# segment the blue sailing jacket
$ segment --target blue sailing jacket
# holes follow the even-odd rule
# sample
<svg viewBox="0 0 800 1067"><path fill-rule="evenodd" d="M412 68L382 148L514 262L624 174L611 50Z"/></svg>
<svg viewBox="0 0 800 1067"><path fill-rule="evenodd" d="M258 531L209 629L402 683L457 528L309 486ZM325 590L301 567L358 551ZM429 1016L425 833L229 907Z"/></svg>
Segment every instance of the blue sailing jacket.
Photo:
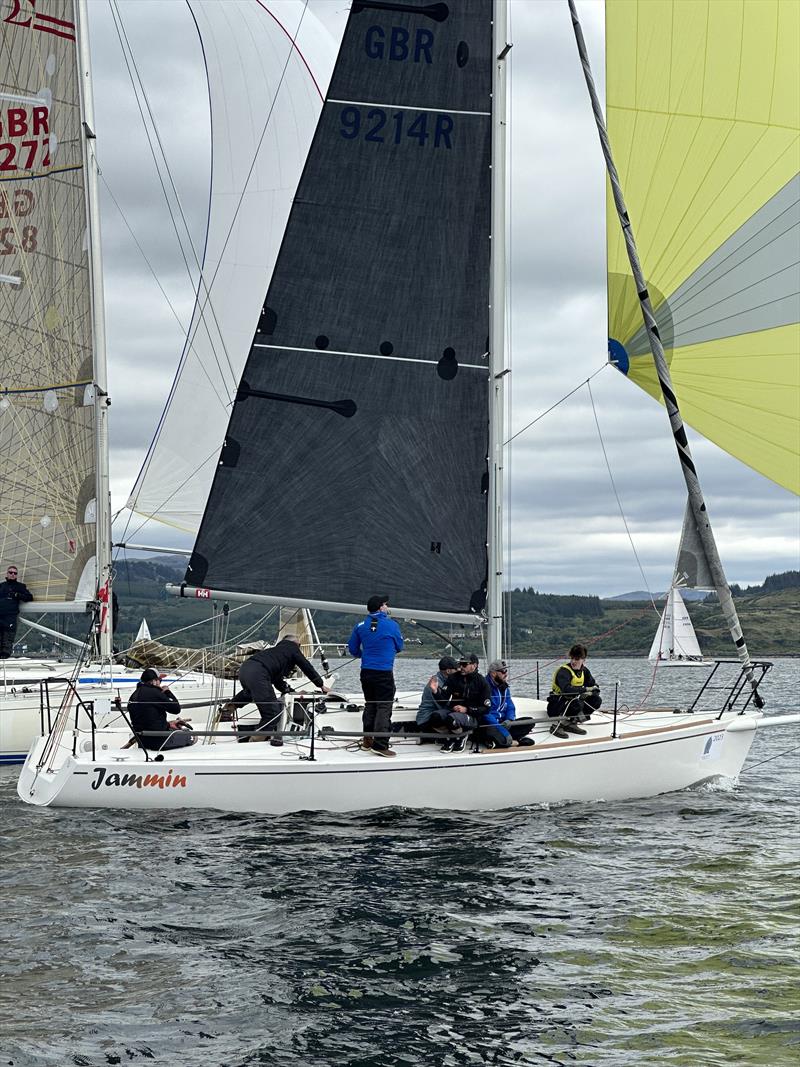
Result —
<svg viewBox="0 0 800 1067"><path fill-rule="evenodd" d="M505 734L510 736L507 730L500 724L504 721L514 720L516 716L516 709L508 685L502 682L500 687L490 675L486 675L486 679L488 683L491 696L491 704L482 717L482 723L496 726Z"/></svg>
<svg viewBox="0 0 800 1067"><path fill-rule="evenodd" d="M403 650L404 642L398 624L381 611L370 614L361 622L355 626L348 642L348 649L351 655L361 658L362 669L389 671L393 670L395 655Z"/></svg>

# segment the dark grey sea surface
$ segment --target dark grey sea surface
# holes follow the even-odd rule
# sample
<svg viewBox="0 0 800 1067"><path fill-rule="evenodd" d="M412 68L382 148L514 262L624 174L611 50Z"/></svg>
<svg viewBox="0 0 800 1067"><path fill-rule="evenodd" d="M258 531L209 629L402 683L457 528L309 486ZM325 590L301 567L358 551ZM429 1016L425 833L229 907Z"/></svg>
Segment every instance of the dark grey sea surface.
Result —
<svg viewBox="0 0 800 1067"><path fill-rule="evenodd" d="M14 1067L154 1063L177 1067L267 1065L282 1067L552 1064L790 1067L800 1056L798 1008L798 727L759 732L739 784L631 802L464 814L391 809L352 815L259 816L190 811L183 814L33 809L17 801L13 767L0 775L3 905L0 1064ZM608 703L617 677L630 705L648 690L652 672L645 660L593 660ZM800 662L779 660L764 685L770 711L797 710L800 699ZM663 702L689 697L703 673L661 671L651 699ZM406 660L397 666L402 686L423 682L430 665ZM515 664L517 692L534 693L533 663ZM341 685L353 687L357 676L344 671Z"/></svg>

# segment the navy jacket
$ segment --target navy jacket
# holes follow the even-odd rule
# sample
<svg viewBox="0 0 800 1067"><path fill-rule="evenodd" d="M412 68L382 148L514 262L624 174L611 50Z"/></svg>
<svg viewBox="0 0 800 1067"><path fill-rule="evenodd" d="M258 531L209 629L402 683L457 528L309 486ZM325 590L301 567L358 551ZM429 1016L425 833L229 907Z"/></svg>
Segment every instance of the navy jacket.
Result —
<svg viewBox="0 0 800 1067"><path fill-rule="evenodd" d="M29 602L33 600L33 596L23 582L7 580L0 582L0 618L7 623L14 621L19 613L20 602Z"/></svg>
<svg viewBox="0 0 800 1067"><path fill-rule="evenodd" d="M168 731L168 714L178 714L181 710L179 701L171 692L146 683L139 682L128 701L128 710L134 731ZM159 749L164 742L165 737L147 737L142 739L143 746L148 749Z"/></svg>
<svg viewBox="0 0 800 1067"><path fill-rule="evenodd" d="M361 658L362 669L392 671L396 654L403 650L404 642L398 624L384 613L379 611L370 614L360 623L355 626L348 642L348 649L351 655Z"/></svg>

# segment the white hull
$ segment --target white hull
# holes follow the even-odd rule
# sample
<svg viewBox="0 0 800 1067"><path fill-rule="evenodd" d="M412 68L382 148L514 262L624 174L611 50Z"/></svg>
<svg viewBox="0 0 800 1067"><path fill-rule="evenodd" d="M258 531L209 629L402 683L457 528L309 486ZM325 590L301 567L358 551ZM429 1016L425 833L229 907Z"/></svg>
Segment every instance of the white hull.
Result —
<svg viewBox="0 0 800 1067"><path fill-rule="evenodd" d="M42 712L41 681L47 678L51 711L50 721L55 719L66 682L74 673L74 663L46 660L7 659L0 664L0 765L23 763L34 740L48 727L47 714ZM118 695L125 704L141 676L141 668L88 664L79 673L78 688L81 699L94 702L98 709L105 707ZM198 672L166 672L165 682L185 704L210 699L214 676ZM124 725L118 713L111 715L111 724ZM197 721L198 711L205 717L204 709L186 713ZM88 723L84 721L81 726L88 727Z"/></svg>
<svg viewBox="0 0 800 1067"><path fill-rule="evenodd" d="M314 761L310 761L310 740L291 740L280 750L265 744L240 744L226 741L165 753L163 762L145 761L140 750L120 750L120 738L97 738L97 745L109 745L92 759L84 737L74 757L71 738L65 739L50 768L36 769L45 741L36 742L21 773L17 789L22 800L33 805L138 809L208 808L279 815L306 810L345 812L392 806L449 810L488 810L573 801L611 801L647 797L687 788L710 779L737 778L750 748L759 715L715 717L645 711L618 723L619 737L612 739L610 719L590 723L587 736L558 741L543 724L535 730L536 747L494 751L442 753L436 745L419 745L412 739L395 741L396 759L381 759L343 740L316 739ZM341 713L324 719L342 730L359 729L358 716Z"/></svg>
<svg viewBox="0 0 800 1067"><path fill-rule="evenodd" d="M658 666L659 670L663 668L694 668L701 667L708 668L714 666L714 660L704 659L698 660L676 659L668 659L656 660L650 659L651 664Z"/></svg>

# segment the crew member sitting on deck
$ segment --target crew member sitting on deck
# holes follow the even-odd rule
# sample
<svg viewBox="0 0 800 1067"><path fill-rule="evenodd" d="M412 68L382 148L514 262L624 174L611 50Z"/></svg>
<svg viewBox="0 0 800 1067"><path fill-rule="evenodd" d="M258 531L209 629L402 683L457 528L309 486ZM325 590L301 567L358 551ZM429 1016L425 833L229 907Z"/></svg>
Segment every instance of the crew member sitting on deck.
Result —
<svg viewBox="0 0 800 1067"><path fill-rule="evenodd" d="M450 677L456 673L457 667L455 659L450 656L444 656L439 660L437 673L432 676L423 690L420 704L416 717L416 723L423 733L434 732L447 732L448 700L446 689Z"/></svg>
<svg viewBox="0 0 800 1067"><path fill-rule="evenodd" d="M128 701L128 710L132 726L141 747L150 750L166 750L192 745L195 740L190 731L188 721L178 718L168 722L167 714L179 713L181 709L180 703L168 688L162 688L160 675L155 669L147 668L142 674L140 680ZM142 736L144 732L160 732L163 736Z"/></svg>
<svg viewBox="0 0 800 1067"><path fill-rule="evenodd" d="M532 728L532 723L516 723L516 710L507 679L508 675L508 667L504 660L495 660L489 664L489 671L486 677L491 696L491 704L480 717L479 723L482 727L479 733L479 738L486 748L510 748L516 743L520 746L530 746L535 743L528 735Z"/></svg>
<svg viewBox="0 0 800 1067"><path fill-rule="evenodd" d="M547 708L548 716L560 719L551 728L551 733L559 737L567 737L569 733L585 735L587 731L577 724L587 721L593 712L599 709L602 703L599 693L599 687L591 673L585 666L587 651L586 647L580 644L574 644L569 652L569 660L558 668L553 675L551 692L548 697Z"/></svg>
<svg viewBox="0 0 800 1067"><path fill-rule="evenodd" d="M447 725L450 732L461 735L446 740L440 750L460 752L465 749L467 735L477 724L484 712L489 708L491 701L488 683L478 670L479 658L473 653L459 660L459 670L450 677L445 692L449 706Z"/></svg>

